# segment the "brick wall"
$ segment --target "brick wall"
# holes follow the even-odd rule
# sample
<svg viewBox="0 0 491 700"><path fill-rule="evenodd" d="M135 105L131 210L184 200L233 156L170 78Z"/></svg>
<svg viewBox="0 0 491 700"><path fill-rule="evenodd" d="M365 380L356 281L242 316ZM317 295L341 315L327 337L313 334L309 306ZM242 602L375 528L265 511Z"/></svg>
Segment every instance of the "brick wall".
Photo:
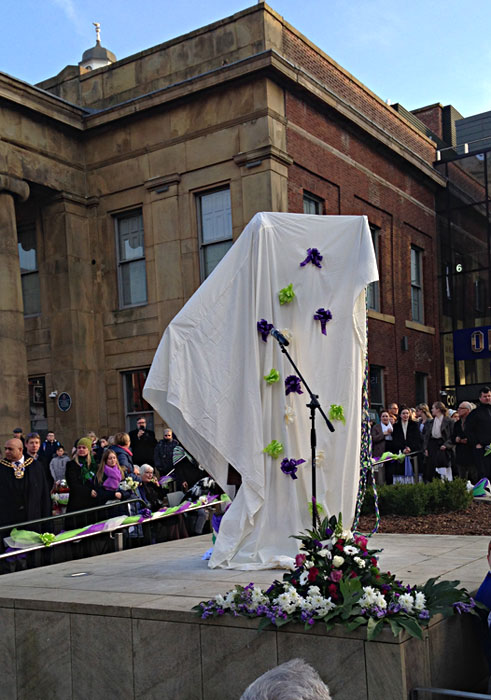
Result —
<svg viewBox="0 0 491 700"><path fill-rule="evenodd" d="M288 199L290 211L303 212L303 192L310 192L323 200L325 213L367 215L370 223L380 229L380 277L381 317L369 318L369 363L384 367L385 400L415 404L415 371L428 374L429 401L439 399L440 374L434 188L414 169L386 148L344 121L332 110L328 109L323 112L292 93L286 93L285 98L287 125L287 151L294 161L289 170ZM436 329L433 333L406 327L406 321L411 321L411 305L410 254L411 244L424 250L423 258L425 326ZM407 336L409 348L406 352L401 347L402 338Z"/></svg>

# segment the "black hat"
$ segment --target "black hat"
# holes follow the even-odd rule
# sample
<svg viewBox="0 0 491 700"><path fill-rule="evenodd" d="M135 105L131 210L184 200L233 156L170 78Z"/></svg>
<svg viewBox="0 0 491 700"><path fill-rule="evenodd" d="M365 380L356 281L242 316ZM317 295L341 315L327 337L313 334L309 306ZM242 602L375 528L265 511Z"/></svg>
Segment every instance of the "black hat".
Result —
<svg viewBox="0 0 491 700"><path fill-rule="evenodd" d="M18 433L22 434L23 433L23 429L19 427L18 427L13 430L13 433Z"/></svg>

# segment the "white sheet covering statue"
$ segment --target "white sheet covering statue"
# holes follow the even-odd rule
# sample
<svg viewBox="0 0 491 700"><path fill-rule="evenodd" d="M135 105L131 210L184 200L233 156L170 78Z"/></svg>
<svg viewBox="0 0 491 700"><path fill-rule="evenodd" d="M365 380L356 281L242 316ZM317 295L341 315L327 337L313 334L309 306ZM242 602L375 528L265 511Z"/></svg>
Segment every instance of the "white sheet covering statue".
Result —
<svg viewBox="0 0 491 700"><path fill-rule="evenodd" d="M289 538L312 525L307 503L311 500L310 427L307 392L285 394L285 378L295 373L272 336L265 343L256 325L263 318L279 329L288 329L292 336L288 350L327 413L332 404L342 405L346 422L334 421L336 432L330 434L321 416L317 416L318 459L317 498L330 514L342 513L344 523L349 526L354 515L359 472L361 402L366 334L365 286L379 278L367 217L260 213L251 220L229 252L168 326L159 345L142 395L175 431L182 442L220 484L226 486L228 462L242 475L242 486L223 520L209 566L251 570L282 566L298 552L297 540ZM307 460L298 468L296 481L281 471L282 458ZM262 451L273 439L283 443L284 451L276 460ZM312 318L320 307L333 313L323 335L321 322ZM301 267L309 248L316 248L322 256L320 268L310 261ZM280 304L279 291L291 284L296 295L292 302ZM269 385L264 378L274 368L280 372L280 381Z"/></svg>

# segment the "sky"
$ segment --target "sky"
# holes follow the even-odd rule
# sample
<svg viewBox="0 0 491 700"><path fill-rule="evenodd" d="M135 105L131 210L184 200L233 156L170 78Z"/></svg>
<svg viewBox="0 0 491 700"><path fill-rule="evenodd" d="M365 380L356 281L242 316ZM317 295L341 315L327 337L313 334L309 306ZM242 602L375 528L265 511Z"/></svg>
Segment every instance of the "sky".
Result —
<svg viewBox="0 0 491 700"><path fill-rule="evenodd" d="M491 44L488 38L491 21L491 0L479 0L466 4L459 0L286 0L270 0L268 4L278 13L382 99L400 103L409 110L437 102L451 104L465 117L491 110ZM64 0L0 0L0 7L3 29L0 44L0 71L34 84L55 75L67 65L80 62L83 51L95 44L95 32L92 22L101 23L101 43L121 59L254 5L253 0Z"/></svg>

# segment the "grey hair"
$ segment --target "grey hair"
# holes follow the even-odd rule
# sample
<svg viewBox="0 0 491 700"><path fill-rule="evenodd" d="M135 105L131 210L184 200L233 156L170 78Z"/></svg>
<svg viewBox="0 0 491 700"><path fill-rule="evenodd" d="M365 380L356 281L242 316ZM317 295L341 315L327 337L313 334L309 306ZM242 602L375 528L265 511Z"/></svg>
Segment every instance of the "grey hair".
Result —
<svg viewBox="0 0 491 700"><path fill-rule="evenodd" d="M332 700L328 687L324 683L314 668L301 659L295 658L268 671L253 682L244 692L239 700L290 700L294 698L298 700Z"/></svg>
<svg viewBox="0 0 491 700"><path fill-rule="evenodd" d="M472 405L470 402L466 401L462 401L461 403L460 401L459 407L461 407L465 408L470 411L474 410L473 409Z"/></svg>
<svg viewBox="0 0 491 700"><path fill-rule="evenodd" d="M153 467L150 465L145 463L139 467L140 474L142 474L146 472L148 470L152 470L152 472L154 471Z"/></svg>

